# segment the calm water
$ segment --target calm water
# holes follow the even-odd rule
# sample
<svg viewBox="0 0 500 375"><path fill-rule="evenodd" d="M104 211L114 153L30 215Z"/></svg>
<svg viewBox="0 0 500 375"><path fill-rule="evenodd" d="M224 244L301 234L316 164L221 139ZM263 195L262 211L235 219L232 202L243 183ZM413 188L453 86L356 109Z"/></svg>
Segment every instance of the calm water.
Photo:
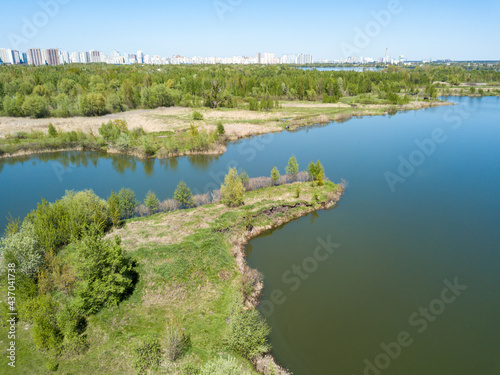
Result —
<svg viewBox="0 0 500 375"><path fill-rule="evenodd" d="M141 161L132 157L103 155L79 152L41 155L24 159L0 160L0 227L5 225L4 215L24 216L42 197L53 200L63 195L65 190L91 188L103 198L124 186L133 188L140 200L150 188L162 199L171 196L181 178L198 193L211 190L220 183L229 165L244 168L250 176L268 175L273 165L277 165L282 173L289 156L294 153L303 169L310 160L320 159L332 181L347 179L349 187L338 208L305 217L253 240L248 247L248 262L263 272L266 286L261 308L273 329L271 338L277 360L296 374L416 374L421 375L500 374L500 299L500 229L500 169L500 98L448 98L459 105L402 113L389 117L371 117L303 129L294 133L271 134L231 144L223 156ZM442 294L446 279L453 284L455 279L468 289ZM397 178L400 158L412 160L417 166L408 165ZM317 247L324 242L337 244L325 250ZM392 190L387 181L387 172L392 173ZM420 152L416 143L420 142L426 153ZM388 344L391 357L381 347ZM390 344L399 339L405 346Z"/></svg>

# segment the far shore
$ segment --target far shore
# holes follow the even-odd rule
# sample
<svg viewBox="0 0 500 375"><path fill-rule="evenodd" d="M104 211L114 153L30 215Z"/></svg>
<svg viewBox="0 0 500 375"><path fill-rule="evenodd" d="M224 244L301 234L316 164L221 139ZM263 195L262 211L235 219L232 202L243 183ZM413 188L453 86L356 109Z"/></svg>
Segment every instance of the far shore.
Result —
<svg viewBox="0 0 500 375"><path fill-rule="evenodd" d="M146 132L151 133L171 132L178 133L186 131L192 122L201 129L209 130L215 130L217 122L222 122L225 128L225 140L232 141L253 136L296 129L300 127L316 124L324 124L334 121L346 121L354 117L393 114L401 111L418 110L436 106L453 105L454 103L442 101L415 101L405 105L371 104L322 103L312 102L282 102L280 108L268 112L252 111L240 109L217 109L173 107L147 110L136 110L97 117L49 118L38 119L6 117L0 117L0 138L19 132L41 131L47 133L49 124L53 124L59 131L82 131L89 134L98 134L99 127L104 123L118 119L127 121L128 128L132 129L142 127ZM66 147L59 149L45 149L21 150L11 153L4 153L0 158L6 158L50 152L73 151L82 151L83 149L79 144L74 147ZM152 157L172 157L188 155L215 154L223 154L226 150L226 146L218 144L207 150L199 151L185 151ZM133 155L142 158L148 157L138 150L130 150L126 152L110 147L93 150ZM201 112L205 118L201 121L194 121L192 115L195 110Z"/></svg>

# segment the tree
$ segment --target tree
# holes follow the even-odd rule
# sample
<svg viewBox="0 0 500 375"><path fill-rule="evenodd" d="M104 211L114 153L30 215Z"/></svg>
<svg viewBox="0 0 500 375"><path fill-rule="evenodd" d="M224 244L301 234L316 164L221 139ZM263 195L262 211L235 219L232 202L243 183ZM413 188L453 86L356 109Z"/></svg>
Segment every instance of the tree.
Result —
<svg viewBox="0 0 500 375"><path fill-rule="evenodd" d="M324 177L324 169L320 161L318 159L316 163L315 163L311 161L308 167L308 173L310 177L311 180L315 180L318 181L318 185L322 186L323 185Z"/></svg>
<svg viewBox="0 0 500 375"><path fill-rule="evenodd" d="M180 204L182 209L183 208L189 208L194 207L194 203L192 193L190 189L189 189L184 181L180 181L174 193L174 199L178 201Z"/></svg>
<svg viewBox="0 0 500 375"><path fill-rule="evenodd" d="M296 158L293 154L289 159L288 164L285 168L286 173L289 175L291 175L294 181L299 170L299 166L297 162Z"/></svg>
<svg viewBox="0 0 500 375"><path fill-rule="evenodd" d="M79 281L75 289L75 294L77 298L77 306L87 313L96 313L101 307L117 305L123 297L131 288L133 284L133 272L134 264L127 256L125 252L121 246L119 237L115 237L114 241L102 239L98 233L91 228L84 236L78 245L76 250L77 260L77 273Z"/></svg>
<svg viewBox="0 0 500 375"><path fill-rule="evenodd" d="M124 214L121 208L119 195L117 194L113 191L111 191L111 194L108 199L108 208L112 223L115 226L119 226L121 222L121 218L122 218Z"/></svg>
<svg viewBox="0 0 500 375"><path fill-rule="evenodd" d="M47 104L45 98L40 96L35 95L27 96L22 106L22 110L25 115L35 118L39 118L46 117L49 112L47 108Z"/></svg>
<svg viewBox="0 0 500 375"><path fill-rule="evenodd" d="M144 203L147 207L149 210L151 214L153 214L157 212L159 207L159 201L155 193L151 191L148 191Z"/></svg>
<svg viewBox="0 0 500 375"><path fill-rule="evenodd" d="M85 116L94 116L103 115L106 111L106 101L104 96L100 93L91 93L81 97L79 104L81 112Z"/></svg>
<svg viewBox="0 0 500 375"><path fill-rule="evenodd" d="M227 206L231 207L235 207L244 204L243 197L245 189L241 180L238 175L236 168L230 168L228 173L225 177L223 186L221 184L221 190L222 200Z"/></svg>
<svg viewBox="0 0 500 375"><path fill-rule="evenodd" d="M119 205L121 212L126 218L130 218L134 213L135 208L137 207L138 203L135 197L135 193L131 189L127 188L122 188L118 194L119 201Z"/></svg>
<svg viewBox="0 0 500 375"><path fill-rule="evenodd" d="M245 190L250 179L246 171L242 170L239 174L239 177L242 183L245 188Z"/></svg>
<svg viewBox="0 0 500 375"><path fill-rule="evenodd" d="M30 277L34 277L38 272L43 263L44 255L44 250L35 231L35 227L32 223L25 221L18 232L9 234L0 240L0 255L3 259L3 263L16 263L17 265L18 272Z"/></svg>
<svg viewBox="0 0 500 375"><path fill-rule="evenodd" d="M274 166L271 171L271 178L274 185L276 185L280 179L280 175L279 171L276 166Z"/></svg>

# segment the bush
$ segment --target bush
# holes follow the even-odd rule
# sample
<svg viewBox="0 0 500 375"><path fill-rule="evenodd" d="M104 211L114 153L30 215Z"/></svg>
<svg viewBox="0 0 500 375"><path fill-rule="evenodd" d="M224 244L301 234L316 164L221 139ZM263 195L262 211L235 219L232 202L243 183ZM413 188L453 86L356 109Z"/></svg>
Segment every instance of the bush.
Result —
<svg viewBox="0 0 500 375"><path fill-rule="evenodd" d="M49 137L53 138L57 137L58 132L52 123L49 123L48 129L48 133Z"/></svg>
<svg viewBox="0 0 500 375"><path fill-rule="evenodd" d="M57 304L53 298L49 295L44 295L34 299L31 307L32 313L33 329L32 327L33 341L37 349L42 350L46 350L54 354L59 353L63 339L63 335L58 326L56 318L57 308Z"/></svg>
<svg viewBox="0 0 500 375"><path fill-rule="evenodd" d="M144 203L149 210L151 214L153 214L157 212L159 208L159 201L157 197L154 192L150 191L148 191Z"/></svg>
<svg viewBox="0 0 500 375"><path fill-rule="evenodd" d="M203 120L204 118L203 114L198 111L194 111L193 114L193 120Z"/></svg>
<svg viewBox="0 0 500 375"><path fill-rule="evenodd" d="M133 284L133 273L134 265L121 246L119 237L115 237L114 241L106 240L102 239L98 231L91 227L77 246L76 256L78 260L77 267L77 275L79 280L75 289L75 295L77 298L77 304L80 309L88 313L96 313L101 307L117 305L121 301L125 294L129 292Z"/></svg>
<svg viewBox="0 0 500 375"><path fill-rule="evenodd" d="M242 182L238 175L236 168L230 168L228 173L225 177L224 183L221 187L222 200L225 204L230 207L235 207L244 204L243 195L245 190Z"/></svg>
<svg viewBox="0 0 500 375"><path fill-rule="evenodd" d="M299 170L299 166L297 162L296 157L293 155L292 155L289 160L287 165L285 168L286 173L292 176L293 181L294 180Z"/></svg>
<svg viewBox="0 0 500 375"><path fill-rule="evenodd" d="M279 171L276 166L274 166L271 171L271 178L274 186L275 185L276 185L280 179L280 175Z"/></svg>
<svg viewBox="0 0 500 375"><path fill-rule="evenodd" d="M184 181L180 181L174 193L174 199L179 202L181 208L189 208L194 207L193 195L192 194L191 190L189 189Z"/></svg>
<svg viewBox="0 0 500 375"><path fill-rule="evenodd" d="M311 161L308 167L308 172L311 180L317 181L318 186L323 186L324 182L324 169L320 161L318 159L316 163L312 162Z"/></svg>
<svg viewBox="0 0 500 375"><path fill-rule="evenodd" d="M120 205L120 199L118 195L113 191L111 191L111 194L108 199L108 204L109 214L113 225L118 227L121 223L121 219L124 215L122 209Z"/></svg>
<svg viewBox="0 0 500 375"><path fill-rule="evenodd" d="M227 345L229 348L247 359L251 359L270 351L271 348L269 343L267 337L270 332L270 328L256 309L246 310L239 308L233 314L230 319L229 326L229 335L226 340Z"/></svg>
<svg viewBox="0 0 500 375"><path fill-rule="evenodd" d="M44 251L36 234L34 225L29 222L24 222L22 226L18 232L12 233L1 239L0 244L0 255L3 261L2 270L7 263L16 263L18 272L30 277L34 277L38 272L44 260Z"/></svg>
<svg viewBox="0 0 500 375"><path fill-rule="evenodd" d="M131 189L127 188L122 188L118 193L120 213L126 217L124 218L129 218L133 215L135 208L139 205L135 197L135 193Z"/></svg>
<svg viewBox="0 0 500 375"><path fill-rule="evenodd" d="M200 375L250 375L250 372L244 368L241 364L238 363L234 357L223 358L222 356L217 359L209 362L204 365L201 370Z"/></svg>
<svg viewBox="0 0 500 375"><path fill-rule="evenodd" d="M225 134L225 130L224 126L220 120L217 124L217 133L221 136Z"/></svg>
<svg viewBox="0 0 500 375"><path fill-rule="evenodd" d="M150 137L144 136L141 143L142 150L146 156L152 156L159 150L160 146L151 141Z"/></svg>
<svg viewBox="0 0 500 375"><path fill-rule="evenodd" d="M145 374L152 367L160 365L161 357L161 347L159 342L157 338L149 337L141 343L137 345L133 350L134 358L133 367L137 372L139 374Z"/></svg>
<svg viewBox="0 0 500 375"><path fill-rule="evenodd" d="M246 189L250 179L246 171L242 170L239 174L239 177L242 183L245 188Z"/></svg>

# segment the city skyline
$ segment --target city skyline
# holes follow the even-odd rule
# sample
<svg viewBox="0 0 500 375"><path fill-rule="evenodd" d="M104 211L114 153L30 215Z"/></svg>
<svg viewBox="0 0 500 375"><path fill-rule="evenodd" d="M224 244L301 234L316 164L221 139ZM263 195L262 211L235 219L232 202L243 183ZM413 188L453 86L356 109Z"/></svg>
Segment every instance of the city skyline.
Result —
<svg viewBox="0 0 500 375"><path fill-rule="evenodd" d="M495 48L495 36L500 30L495 21L500 5L493 1L483 1L481 7L462 1L431 3L427 0L416 2L408 0L372 1L362 0L355 9L346 4L318 1L310 3L306 7L280 1L269 4L259 0L250 2L221 0L172 4L149 0L139 4L89 1L84 4L69 0L52 0L30 1L9 4L9 10L0 27L0 45L9 49L26 50L32 46L55 46L65 51L88 50L150 51L161 56L242 56L268 50L279 56L294 51L306 51L318 60L332 60L345 59L351 56L369 56L378 57L385 48L406 56L410 60L442 59L463 60L498 60L500 56ZM470 27L470 20L481 19L474 27Z"/></svg>

